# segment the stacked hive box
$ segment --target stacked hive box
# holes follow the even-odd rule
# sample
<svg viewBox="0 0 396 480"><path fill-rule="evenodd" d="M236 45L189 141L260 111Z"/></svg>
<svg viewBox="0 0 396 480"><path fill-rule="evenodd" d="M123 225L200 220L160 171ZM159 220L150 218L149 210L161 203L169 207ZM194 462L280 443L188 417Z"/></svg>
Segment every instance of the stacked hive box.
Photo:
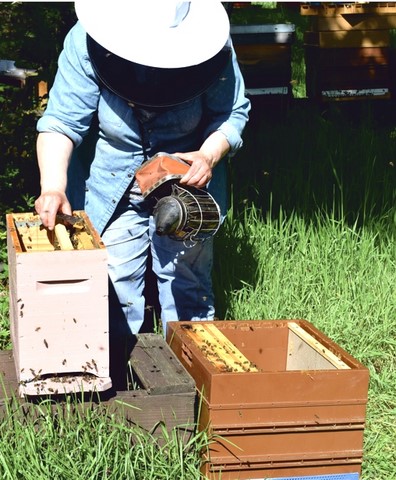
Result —
<svg viewBox="0 0 396 480"><path fill-rule="evenodd" d="M10 321L17 380L21 395L35 395L61 393L76 391L101 391L112 387L109 375L108 306L108 282L106 249L85 212L79 211L74 213L79 221L70 229L58 221L54 232L43 228L38 215L26 213L7 215L7 231L10 292Z"/></svg>
<svg viewBox="0 0 396 480"><path fill-rule="evenodd" d="M311 31L305 32L306 72L306 81L307 95L313 98L325 100L345 100L366 98L389 99L392 93L392 77L390 39L390 29L396 28L396 3L379 3L369 2L360 4L333 4L322 3L318 6L303 4L300 10L301 14L312 16Z"/></svg>
<svg viewBox="0 0 396 480"><path fill-rule="evenodd" d="M294 25L286 24L263 24L259 25L231 25L231 34L240 67L244 77L247 94L251 96L256 95L281 98L290 95L291 91L291 46L294 39L295 29Z"/></svg>
<svg viewBox="0 0 396 480"><path fill-rule="evenodd" d="M363 439L369 375L367 369L308 322L301 320L283 321L172 322L168 324L167 341L195 381L202 401L199 423L213 435L213 442L204 456L203 472L208 478L225 480L275 478L358 480L361 471Z"/></svg>

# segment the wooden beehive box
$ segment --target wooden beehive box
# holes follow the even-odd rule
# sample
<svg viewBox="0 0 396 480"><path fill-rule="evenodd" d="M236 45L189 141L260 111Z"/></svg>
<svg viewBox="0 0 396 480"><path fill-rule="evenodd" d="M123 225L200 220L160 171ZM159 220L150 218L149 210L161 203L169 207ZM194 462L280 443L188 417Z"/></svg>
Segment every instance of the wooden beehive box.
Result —
<svg viewBox="0 0 396 480"><path fill-rule="evenodd" d="M237 57L244 78L247 95L287 95L291 93L291 46L294 40L295 32L295 26L290 24L262 24L258 25L231 25L231 34Z"/></svg>
<svg viewBox="0 0 396 480"><path fill-rule="evenodd" d="M173 322L168 323L167 341L195 381L202 400L200 424L214 435L214 440L204 458L203 472L211 479L231 480L327 474L358 475L361 471L363 439L369 375L366 368L305 320L259 321Z"/></svg>
<svg viewBox="0 0 396 480"><path fill-rule="evenodd" d="M304 34L306 70L306 87L308 96L323 100L389 99L392 95L393 89L392 68L390 60L390 30L396 27L396 11L395 4L386 3L380 4L367 2L366 4L351 3L347 4L337 3L333 4L301 5L300 13L311 17L311 29Z"/></svg>
<svg viewBox="0 0 396 480"><path fill-rule="evenodd" d="M364 97L379 98L385 99L390 97L391 85L390 52L389 48L374 47L352 48L333 48L325 49L315 46L306 46L305 52L306 68L306 83L308 96L322 97L322 99L334 98L347 99L355 99Z"/></svg>
<svg viewBox="0 0 396 480"><path fill-rule="evenodd" d="M17 378L20 395L33 395L59 392L105 390L111 387L109 375L108 300L107 250L84 211L77 211L73 214L80 219L72 228L59 222L52 232L42 227L39 217L31 213L7 214L7 232L10 296L10 324Z"/></svg>

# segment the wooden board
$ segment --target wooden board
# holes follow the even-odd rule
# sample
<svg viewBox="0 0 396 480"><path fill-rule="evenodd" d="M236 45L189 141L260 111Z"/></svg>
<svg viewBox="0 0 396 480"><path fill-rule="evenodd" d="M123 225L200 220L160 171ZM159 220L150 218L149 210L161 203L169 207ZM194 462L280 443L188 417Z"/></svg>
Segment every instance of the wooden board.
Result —
<svg viewBox="0 0 396 480"><path fill-rule="evenodd" d="M247 45L235 45L235 49L237 56L239 62L246 65L254 65L261 62L270 67L278 68L287 65L289 66L291 62L291 47L288 45L274 45L252 44Z"/></svg>
<svg viewBox="0 0 396 480"><path fill-rule="evenodd" d="M304 43L307 45L319 46L323 48L343 48L376 47L386 47L390 45L390 34L388 30L360 30L358 31L321 31L323 32L308 31L304 33Z"/></svg>
<svg viewBox="0 0 396 480"><path fill-rule="evenodd" d="M317 16L315 15L324 16L366 14L384 15L395 14L396 12L396 2L383 2L379 3L375 2L350 3L334 2L330 3L322 2L318 5L306 4L301 4L300 9L300 15Z"/></svg>
<svg viewBox="0 0 396 480"><path fill-rule="evenodd" d="M317 46L307 46L305 49L305 55L306 63L316 68L333 67L352 67L375 66L386 66L390 64L390 48L386 47L340 48L330 48L324 49Z"/></svg>
<svg viewBox="0 0 396 480"><path fill-rule="evenodd" d="M396 28L396 14L390 14L381 15L375 14L353 14L345 15L337 14L333 16L317 16L312 19L312 28L318 31L330 31L343 30L347 31L352 30L375 30L392 29Z"/></svg>
<svg viewBox="0 0 396 480"><path fill-rule="evenodd" d="M176 393L194 392L195 384L191 376L187 374L183 366L164 341L159 335L153 334L138 335L138 340L132 352L130 361L134 371L138 376L142 385L147 392L153 395Z"/></svg>
<svg viewBox="0 0 396 480"><path fill-rule="evenodd" d="M296 323L291 322L288 324L289 332L289 336L286 371L295 370L309 370L332 369L351 369L348 365L335 354L317 340L300 326Z"/></svg>

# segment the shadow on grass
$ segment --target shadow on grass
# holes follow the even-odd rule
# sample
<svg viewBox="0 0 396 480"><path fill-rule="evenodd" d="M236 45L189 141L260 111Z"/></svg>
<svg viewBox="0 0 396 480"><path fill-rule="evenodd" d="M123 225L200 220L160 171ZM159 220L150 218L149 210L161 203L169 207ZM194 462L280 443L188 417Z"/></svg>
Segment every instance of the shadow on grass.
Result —
<svg viewBox="0 0 396 480"><path fill-rule="evenodd" d="M253 255L253 251L249 236L249 232L237 227L243 224L236 217L231 221L226 221L219 231L215 238L214 246L213 285L215 295L216 317L221 320L228 319L228 310L233 293L241 288L244 284L253 285L256 283L256 262Z"/></svg>
<svg viewBox="0 0 396 480"><path fill-rule="evenodd" d="M215 245L214 285L216 296L218 317L224 319L230 302L230 296L244 284L255 285L255 264L249 240L249 231L243 232L240 227L236 236L238 220L251 205L265 218L269 215L276 219L281 209L284 214L296 213L307 221L315 220L320 212L357 226L368 226L382 218L390 228L395 228L394 222L396 199L396 108L392 101L359 101L322 104L307 100L292 100L288 105L253 101L252 116L244 134L244 147L230 163L230 172L232 215L231 226L223 226L216 238Z"/></svg>
<svg viewBox="0 0 396 480"><path fill-rule="evenodd" d="M253 204L265 213L270 211L276 214L281 206L285 212L293 211L309 218L316 214L318 208L333 212L354 222L359 216L361 223L382 215L395 205L396 168L395 163L396 143L395 139L396 125L395 105L383 101L349 102L322 104L305 100L293 100L287 109L277 110L273 105L267 109L264 103L256 107L253 102L253 118L246 128L244 136L245 145L231 165L231 178L234 210L241 211L248 204Z"/></svg>

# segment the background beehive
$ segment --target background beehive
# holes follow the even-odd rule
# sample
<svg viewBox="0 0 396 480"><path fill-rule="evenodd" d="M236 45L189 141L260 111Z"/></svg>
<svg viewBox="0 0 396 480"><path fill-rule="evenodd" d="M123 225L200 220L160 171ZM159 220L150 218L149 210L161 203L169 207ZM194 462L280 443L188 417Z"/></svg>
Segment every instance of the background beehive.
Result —
<svg viewBox="0 0 396 480"><path fill-rule="evenodd" d="M72 248L61 249L62 240L41 226L38 216L27 213L7 215L7 235L9 268L11 333L17 378L22 394L62 393L72 391L105 390L111 386L109 374L108 305L108 285L106 249L84 211L74 212L83 220L76 229L56 228L63 240L65 232L70 232L69 242Z"/></svg>
<svg viewBox="0 0 396 480"><path fill-rule="evenodd" d="M300 11L302 15L309 15L311 19L311 30L305 33L304 39L306 56L306 85L308 97L325 100L351 100L364 98L387 99L392 96L392 74L390 40L390 29L396 28L396 4L368 2L361 4L326 4L314 5L302 4Z"/></svg>
<svg viewBox="0 0 396 480"><path fill-rule="evenodd" d="M291 48L295 34L295 26L290 24L262 24L260 25L231 25L231 34L237 57L244 79L247 94L251 96L259 95L263 97L282 97L291 95Z"/></svg>

